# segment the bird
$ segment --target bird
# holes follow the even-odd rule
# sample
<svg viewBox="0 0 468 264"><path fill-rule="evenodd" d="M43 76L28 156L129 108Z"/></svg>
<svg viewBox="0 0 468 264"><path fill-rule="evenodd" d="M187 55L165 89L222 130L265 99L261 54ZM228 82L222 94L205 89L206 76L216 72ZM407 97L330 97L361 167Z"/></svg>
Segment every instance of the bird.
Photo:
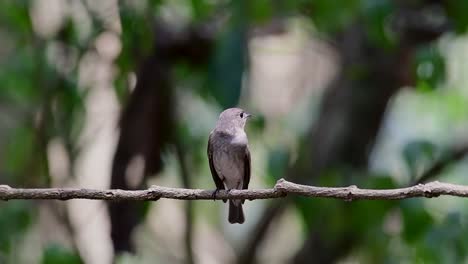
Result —
<svg viewBox="0 0 468 264"><path fill-rule="evenodd" d="M210 170L217 189L213 193L214 198L216 198L216 194L219 190L248 189L251 173L251 160L247 135L244 130L245 125L247 121L252 115L239 108L230 108L223 111L220 115L215 127L209 135L207 151ZM240 224L244 223L245 219L242 207L244 200L238 199L229 199L229 208L228 221L232 224L236 223ZM223 199L224 203L227 200Z"/></svg>

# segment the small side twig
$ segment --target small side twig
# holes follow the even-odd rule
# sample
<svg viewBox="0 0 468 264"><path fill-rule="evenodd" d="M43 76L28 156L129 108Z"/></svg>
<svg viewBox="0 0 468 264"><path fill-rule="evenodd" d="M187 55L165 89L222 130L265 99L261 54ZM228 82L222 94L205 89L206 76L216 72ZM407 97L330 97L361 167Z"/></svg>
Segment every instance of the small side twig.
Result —
<svg viewBox="0 0 468 264"><path fill-rule="evenodd" d="M441 160L437 161L424 172L416 181L411 184L412 185L420 184L432 179L438 175L449 165L460 160L468 154L468 146L464 146L455 150L449 155Z"/></svg>

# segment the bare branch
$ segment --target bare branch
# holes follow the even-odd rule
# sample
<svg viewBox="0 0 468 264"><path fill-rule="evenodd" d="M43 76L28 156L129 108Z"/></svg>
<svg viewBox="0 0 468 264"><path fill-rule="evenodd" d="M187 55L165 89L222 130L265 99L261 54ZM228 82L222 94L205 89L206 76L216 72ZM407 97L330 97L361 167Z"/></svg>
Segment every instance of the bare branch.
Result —
<svg viewBox="0 0 468 264"><path fill-rule="evenodd" d="M456 149L445 157L444 158L437 161L422 174L417 181L412 184L413 185L425 182L437 176L438 175L451 164L455 162L459 161L465 157L467 155L468 151L468 146L464 146Z"/></svg>
<svg viewBox="0 0 468 264"><path fill-rule="evenodd" d="M319 187L297 184L280 179L272 189L238 190L226 191L222 190L217 193L216 200L227 199L246 199L250 200L279 198L290 194L307 197L326 198L334 198L348 201L357 200L396 200L417 197L425 197L429 198L444 195L463 197L468 197L468 186L445 183L436 181L425 184L419 184L411 187L392 189L361 189L356 186L342 187ZM48 200L88 199L99 200L110 200L115 201L132 200L139 201L164 199L193 200L213 200L213 190L190 189L153 186L149 189L145 190L102 190L70 188L28 189L13 188L4 185L0 185L0 200L12 200L25 199Z"/></svg>

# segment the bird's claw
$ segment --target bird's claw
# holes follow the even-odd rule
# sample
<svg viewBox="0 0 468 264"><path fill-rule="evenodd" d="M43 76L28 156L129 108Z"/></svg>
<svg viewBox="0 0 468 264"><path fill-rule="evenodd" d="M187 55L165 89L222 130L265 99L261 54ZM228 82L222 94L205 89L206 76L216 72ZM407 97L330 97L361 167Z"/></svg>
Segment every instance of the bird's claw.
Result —
<svg viewBox="0 0 468 264"><path fill-rule="evenodd" d="M217 189L213 191L212 195L213 201L216 201L216 197L217 193L221 190Z"/></svg>
<svg viewBox="0 0 468 264"><path fill-rule="evenodd" d="M214 201L218 200L217 199L217 195L221 189L217 189L213 191L212 196L211 196ZM229 194L230 193L232 189L228 189L225 191ZM223 202L226 202L227 200L228 199L223 199Z"/></svg>

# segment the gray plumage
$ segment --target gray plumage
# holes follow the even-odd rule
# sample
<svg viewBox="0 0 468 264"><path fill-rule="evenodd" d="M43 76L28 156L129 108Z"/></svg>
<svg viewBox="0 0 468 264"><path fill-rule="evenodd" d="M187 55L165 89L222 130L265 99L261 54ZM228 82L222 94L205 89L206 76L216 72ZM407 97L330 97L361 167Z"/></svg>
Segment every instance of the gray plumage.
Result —
<svg viewBox="0 0 468 264"><path fill-rule="evenodd" d="M208 155L211 173L217 188L217 191L223 189L229 190L234 189L247 189L250 181L250 155L247 136L244 130L245 123L251 115L239 108L232 108L224 110L220 115L215 128L210 134L208 144ZM242 208L243 200L229 200L229 215L228 219L230 223L243 223L245 219Z"/></svg>

